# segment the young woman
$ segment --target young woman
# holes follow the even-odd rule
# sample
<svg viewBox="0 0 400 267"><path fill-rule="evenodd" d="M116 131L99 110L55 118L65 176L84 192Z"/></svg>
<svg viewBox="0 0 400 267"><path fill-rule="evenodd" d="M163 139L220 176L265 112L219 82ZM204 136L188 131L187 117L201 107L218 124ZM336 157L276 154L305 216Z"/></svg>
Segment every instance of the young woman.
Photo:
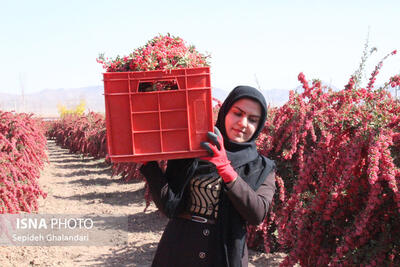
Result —
<svg viewBox="0 0 400 267"><path fill-rule="evenodd" d="M220 109L214 132L208 132L209 141L201 145L209 152L209 156L201 158L169 160L164 174L156 162L150 162L142 166L141 171L148 182L153 199L157 207L170 219L159 243L152 266L194 267L199 266L248 266L248 255L246 243L246 224L258 224L263 221L267 213L275 191L275 166L274 162L259 154L256 148L255 141L262 129L266 120L267 110L266 102L262 94L254 88L247 86L238 86L227 97Z"/></svg>

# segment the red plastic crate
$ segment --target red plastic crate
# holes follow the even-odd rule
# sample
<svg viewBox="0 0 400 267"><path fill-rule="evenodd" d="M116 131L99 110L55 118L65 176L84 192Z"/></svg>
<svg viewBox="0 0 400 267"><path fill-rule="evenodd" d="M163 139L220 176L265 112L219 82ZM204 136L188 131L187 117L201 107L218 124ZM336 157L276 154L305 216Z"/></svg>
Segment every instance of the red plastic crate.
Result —
<svg viewBox="0 0 400 267"><path fill-rule="evenodd" d="M106 110L106 120L108 151L110 157L113 162L122 162L159 160L205 156L207 152L200 146L201 141L206 141L206 133L213 130L212 111L212 103L209 67L198 68L176 69L165 71L119 72L104 73L104 90ZM178 85L178 90L139 92L139 84L159 82L160 81L173 81Z"/></svg>

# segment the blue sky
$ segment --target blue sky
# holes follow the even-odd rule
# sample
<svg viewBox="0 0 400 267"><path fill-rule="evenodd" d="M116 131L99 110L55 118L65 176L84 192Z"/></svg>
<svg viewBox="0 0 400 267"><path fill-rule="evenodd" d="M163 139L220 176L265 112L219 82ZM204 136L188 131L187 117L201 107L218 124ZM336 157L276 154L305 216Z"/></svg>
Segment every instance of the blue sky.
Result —
<svg viewBox="0 0 400 267"><path fill-rule="evenodd" d="M102 84L102 66L95 61L100 52L107 56L126 55L158 34L170 33L181 37L189 44L195 45L200 52L209 52L211 56L211 85L228 91L240 84L257 86L256 79L263 89L292 89L299 85L297 78L298 72L304 72L307 78L318 78L339 88L344 86L359 64L368 29L370 33L370 47L375 46L378 50L371 58L366 68L368 75L380 59L388 53L400 47L399 17L400 1L341 1L292 1L288 0L276 1L208 1L134 1L122 0L20 1L1 1L0 16L0 71L1 75L0 92L20 94L22 86L27 94L47 89L75 88ZM387 60L376 83L384 82L392 75L400 73L400 53Z"/></svg>

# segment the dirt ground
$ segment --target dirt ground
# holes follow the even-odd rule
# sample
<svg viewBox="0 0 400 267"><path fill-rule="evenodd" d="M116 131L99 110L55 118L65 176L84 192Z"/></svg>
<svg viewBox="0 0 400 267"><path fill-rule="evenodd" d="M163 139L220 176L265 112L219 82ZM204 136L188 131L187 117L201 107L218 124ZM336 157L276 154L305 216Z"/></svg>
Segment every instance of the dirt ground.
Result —
<svg viewBox="0 0 400 267"><path fill-rule="evenodd" d="M135 266L150 266L155 251L163 230L167 222L166 218L160 215L153 204L144 212L145 205L144 198L144 183L135 181L127 183L118 177L111 178L111 170L109 165L105 164L103 159L83 158L79 155L68 153L68 150L56 146L53 140L48 141L50 163L46 165L39 180L41 187L49 195L44 199L39 199L39 214L83 214L118 215L127 216L129 220L127 233L128 237L127 241L114 246L50 246L0 247L0 266ZM284 254L267 254L249 250L249 266L279 266L279 262L283 260Z"/></svg>

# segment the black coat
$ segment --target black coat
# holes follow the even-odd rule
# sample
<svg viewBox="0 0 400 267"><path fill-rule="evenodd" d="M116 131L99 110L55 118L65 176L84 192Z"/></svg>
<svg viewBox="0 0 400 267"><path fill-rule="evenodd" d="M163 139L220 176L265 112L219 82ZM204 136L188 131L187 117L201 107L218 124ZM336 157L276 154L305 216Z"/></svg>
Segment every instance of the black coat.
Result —
<svg viewBox="0 0 400 267"><path fill-rule="evenodd" d="M158 246L153 262L153 267L172 266L177 267L191 266L189 267L204 266L221 266L218 262L220 251L220 243L221 231L217 224L204 224L190 221L185 219L177 218L178 214L171 218L166 227ZM275 170L272 168L267 177L255 192L240 176L233 182L226 186L224 191L235 210L237 210L244 222L255 225L262 222L267 213L275 191ZM149 184L151 193L154 201L159 210L165 214L165 202L171 192L168 187L167 179L155 162L150 162L141 169ZM248 264L248 254L245 242L243 248L239 256L241 266L246 267ZM187 194L184 194L182 203L186 202ZM245 225L240 225L240 227L245 227ZM244 232L247 228L243 228Z"/></svg>

